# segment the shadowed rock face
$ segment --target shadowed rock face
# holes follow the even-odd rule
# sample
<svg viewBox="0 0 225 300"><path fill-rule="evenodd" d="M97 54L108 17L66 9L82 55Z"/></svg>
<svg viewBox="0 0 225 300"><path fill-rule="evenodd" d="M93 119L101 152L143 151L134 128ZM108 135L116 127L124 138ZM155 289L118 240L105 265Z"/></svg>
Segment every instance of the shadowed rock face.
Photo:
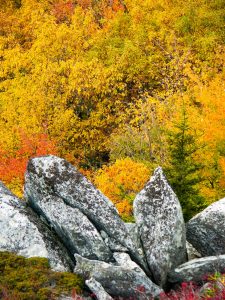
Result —
<svg viewBox="0 0 225 300"><path fill-rule="evenodd" d="M30 208L26 207L24 203L15 196L0 182L0 251L10 251L26 257L30 257L39 256L48 258L52 269L56 271L71 271L73 264L69 257L65 248L57 239L57 238Z"/></svg>
<svg viewBox="0 0 225 300"><path fill-rule="evenodd" d="M225 254L225 198L215 202L200 213L191 219L187 224L187 240L200 252L202 256L207 256L214 255Z"/></svg>
<svg viewBox="0 0 225 300"><path fill-rule="evenodd" d="M161 168L157 168L154 173L154 174L143 190L137 195L134 201L134 213L140 236L149 267L154 277L156 283L162 286L165 284L168 272L180 264L186 261L185 228L181 206L175 194L169 185L163 173Z"/></svg>
<svg viewBox="0 0 225 300"><path fill-rule="evenodd" d="M128 249L140 264L145 265L137 252L124 223L119 216L117 211L112 202L98 190L80 173L76 169L76 168L63 159L53 156L47 156L31 159L28 164L25 181L25 195L32 207L41 214L44 214L48 220L48 217L39 204L45 197L50 195L62 199L67 206L78 209L90 220L99 231L102 230L119 243Z"/></svg>
<svg viewBox="0 0 225 300"><path fill-rule="evenodd" d="M117 266L100 261L89 260L80 256L76 254L75 256L76 260L76 266L74 272L83 276L88 279L89 278L93 278L102 285L106 292L115 297L120 296L129 299L142 299L143 291L145 291L145 297L155 297L159 295L163 290L156 285L142 272L136 271L133 267L127 266Z"/></svg>
<svg viewBox="0 0 225 300"><path fill-rule="evenodd" d="M196 259L194 259L188 262L181 265L169 274L168 278L171 283L178 283L190 281L198 282L202 282L203 278L208 274L213 274L216 272L222 272L223 274L225 267L225 255L221 255L219 256L213 256Z"/></svg>
<svg viewBox="0 0 225 300"><path fill-rule="evenodd" d="M138 226L134 223L127 223L125 224L128 231L135 246L139 254L143 259L144 262L145 260L145 255L142 247L141 240L139 234Z"/></svg>
<svg viewBox="0 0 225 300"><path fill-rule="evenodd" d="M61 239L65 245L72 255L78 253L83 256L92 259L97 259L106 261L110 261L112 258L112 254L110 250L102 240L101 236L93 225L89 220L79 209L68 206L61 198L52 195L40 197L34 193L29 198L31 205L35 207L38 206L38 211L46 218L49 223L54 229L57 234ZM33 199L35 199L35 203L33 203Z"/></svg>

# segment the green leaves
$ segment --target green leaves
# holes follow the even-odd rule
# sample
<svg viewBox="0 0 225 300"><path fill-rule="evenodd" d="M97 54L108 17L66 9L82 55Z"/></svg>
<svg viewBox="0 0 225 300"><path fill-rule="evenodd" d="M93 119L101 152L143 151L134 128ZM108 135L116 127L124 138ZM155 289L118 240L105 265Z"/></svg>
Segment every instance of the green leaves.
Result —
<svg viewBox="0 0 225 300"><path fill-rule="evenodd" d="M186 108L183 103L183 107L181 114L179 122L174 124L173 131L169 132L169 155L170 153L169 165L166 170L166 173L170 183L175 191L181 203L182 209L183 207L184 217L186 221L190 219L193 215L201 210L205 206L204 199L200 194L197 184L201 182L203 179L200 172L203 167L203 164L197 161L195 156L198 151L202 149L202 145L199 143L198 138L189 124Z"/></svg>

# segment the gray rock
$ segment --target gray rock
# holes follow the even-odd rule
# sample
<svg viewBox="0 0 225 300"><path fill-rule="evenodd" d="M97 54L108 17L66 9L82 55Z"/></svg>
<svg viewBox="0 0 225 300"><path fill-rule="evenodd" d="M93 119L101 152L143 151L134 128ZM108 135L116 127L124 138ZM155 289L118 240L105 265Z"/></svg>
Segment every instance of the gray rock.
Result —
<svg viewBox="0 0 225 300"><path fill-rule="evenodd" d="M129 268L129 269L134 271L143 275L145 275L144 271L141 269L139 265L138 265L133 261L131 259L129 255L130 254L119 252L115 252L114 251L113 256L118 265L125 268Z"/></svg>
<svg viewBox="0 0 225 300"><path fill-rule="evenodd" d="M225 198L224 198L212 204L200 213L195 216L188 222L186 227L187 231L187 239L197 250L202 256L207 256L225 254Z"/></svg>
<svg viewBox="0 0 225 300"><path fill-rule="evenodd" d="M42 215L48 221L50 225L61 239L71 254L77 253L81 255L90 259L97 259L105 261L110 261L112 258L112 254L110 250L106 245L102 239L98 231L89 220L79 209L71 207L64 203L62 198L52 195L42 196L33 189L31 194L27 195L30 205Z"/></svg>
<svg viewBox="0 0 225 300"><path fill-rule="evenodd" d="M121 297L139 299L144 299L143 296L148 297L155 297L159 295L163 290L152 282L146 275L124 266L117 266L100 261L90 260L86 259L76 254L75 253L76 265L74 272L83 276L87 279L93 278L101 284L108 294L109 293L112 297Z"/></svg>
<svg viewBox="0 0 225 300"><path fill-rule="evenodd" d="M48 258L51 268L56 271L70 271L73 267L72 261L69 257L66 250L60 242L58 242L57 238L30 208L26 207L25 203L20 200L14 195L0 182L0 251L7 251L16 253L25 257L43 257Z"/></svg>
<svg viewBox="0 0 225 300"><path fill-rule="evenodd" d="M143 190L137 195L134 201L134 213L143 247L149 267L153 275L155 282L161 286L165 284L168 272L177 266L186 261L185 228L181 206L175 194L169 185L165 177L161 168L160 167L155 170L154 174Z"/></svg>
<svg viewBox="0 0 225 300"><path fill-rule="evenodd" d="M171 272L170 273L168 277L169 282L174 283L178 283L190 281L199 282L201 282L207 274L213 274L216 272L224 272L225 266L225 255L222 255L218 256L213 256L196 259L190 261L181 265Z"/></svg>
<svg viewBox="0 0 225 300"><path fill-rule="evenodd" d="M144 252L141 244L141 240L139 234L138 226L134 223L125 223L127 229L136 248L139 254L147 264Z"/></svg>
<svg viewBox="0 0 225 300"><path fill-rule="evenodd" d="M127 248L137 261L145 267L135 248L124 223L119 216L114 204L91 184L82 174L78 172L76 168L63 159L53 156L46 156L32 159L29 161L25 178L25 198L26 196L34 208L37 199L34 198L34 194L40 198L47 195L52 195L60 197L68 205L78 209L91 220L97 229L105 231L109 236L113 238L123 246Z"/></svg>
<svg viewBox="0 0 225 300"><path fill-rule="evenodd" d="M186 247L187 251L188 261L192 260L196 258L201 258L201 254L193 247L193 245L186 241Z"/></svg>
<svg viewBox="0 0 225 300"><path fill-rule="evenodd" d="M85 283L93 293L96 297L99 300L113 300L113 299L104 289L100 283L93 278L89 278L91 279L85 281Z"/></svg>
<svg viewBox="0 0 225 300"><path fill-rule="evenodd" d="M128 249L125 247L120 244L122 243L118 243L118 241L117 240L113 238L108 236L106 232L102 230L100 233L102 238L107 246L108 246L110 250L114 252L114 251L127 252L128 252Z"/></svg>

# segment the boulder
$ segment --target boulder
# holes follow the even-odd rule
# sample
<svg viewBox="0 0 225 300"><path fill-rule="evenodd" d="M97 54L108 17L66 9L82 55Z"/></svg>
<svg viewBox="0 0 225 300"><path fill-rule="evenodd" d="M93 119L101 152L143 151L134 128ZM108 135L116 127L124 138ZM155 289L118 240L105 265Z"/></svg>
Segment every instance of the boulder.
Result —
<svg viewBox="0 0 225 300"><path fill-rule="evenodd" d="M83 276L87 279L93 278L102 285L105 291L113 297L122 297L130 299L142 299L143 293L145 297L155 297L159 295L163 290L155 284L144 274L140 272L137 272L128 266L117 266L107 263L101 261L91 260L84 258L79 255L75 254L76 266L74 272Z"/></svg>
<svg viewBox="0 0 225 300"><path fill-rule="evenodd" d="M183 264L171 271L168 277L169 282L174 283L178 283L190 281L198 282L202 282L203 279L209 274L213 274L216 272L224 272L225 266L225 255L222 255L218 256L213 256L196 259L195 259Z"/></svg>
<svg viewBox="0 0 225 300"><path fill-rule="evenodd" d="M104 289L100 283L93 278L89 278L91 279L85 281L85 283L93 293L98 300L113 300L113 299Z"/></svg>
<svg viewBox="0 0 225 300"><path fill-rule="evenodd" d="M168 272L177 266L186 261L186 251L185 226L181 207L177 197L168 183L162 170L160 167L155 170L154 174L144 188L136 197L134 201L134 213L144 251L150 270L152 272L155 282L162 287L165 284Z"/></svg>
<svg viewBox="0 0 225 300"><path fill-rule="evenodd" d="M78 209L70 206L65 203L62 198L52 195L44 195L41 199L37 193L35 189L33 193L31 199L35 199L35 203L32 201L30 201L30 205L46 219L57 234L60 237L64 244L73 256L76 252L81 255L90 259L97 259L105 261L110 261L112 258L112 254L109 248L107 247L98 231L97 230L86 216Z"/></svg>
<svg viewBox="0 0 225 300"><path fill-rule="evenodd" d="M65 160L55 156L46 156L31 159L28 164L25 179L25 196L33 207L38 211L39 209L37 203L40 203L44 197L49 195L56 196L62 199L66 205L80 210L94 225L99 231L103 230L111 237L123 246L129 250L129 251L144 268L146 267L137 252L124 223L119 216L114 204L98 190L73 166Z"/></svg>
<svg viewBox="0 0 225 300"><path fill-rule="evenodd" d="M7 251L16 253L25 257L43 257L48 258L51 268L56 271L70 271L73 267L73 262L69 257L67 251L62 244L58 241L56 236L49 229L30 208L26 207L25 203L14 195L6 188L2 182L0 182L0 251Z"/></svg>
<svg viewBox="0 0 225 300"><path fill-rule="evenodd" d="M209 256L216 255L225 254L225 198L224 198L212 204L204 210L195 216L188 222L186 227L187 233L187 239L197 250L202 256Z"/></svg>

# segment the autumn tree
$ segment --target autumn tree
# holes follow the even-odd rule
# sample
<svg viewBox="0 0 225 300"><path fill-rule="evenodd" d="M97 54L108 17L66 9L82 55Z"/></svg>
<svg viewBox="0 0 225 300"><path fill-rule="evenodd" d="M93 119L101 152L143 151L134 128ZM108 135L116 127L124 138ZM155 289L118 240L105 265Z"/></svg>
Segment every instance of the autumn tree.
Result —
<svg viewBox="0 0 225 300"><path fill-rule="evenodd" d="M133 219L132 215L133 211L132 205L134 199L136 195L144 186L144 185L148 180L150 175L150 171L148 167L141 163L136 162L130 158L126 158L124 159L118 160L117 159L115 163L108 166L103 166L97 173L95 177L95 183L98 188L114 203L123 219L127 221L132 221Z"/></svg>
<svg viewBox="0 0 225 300"><path fill-rule="evenodd" d="M214 201L224 195L224 120L224 80L222 76L224 61L224 17L223 0L199 1L133 0L98 1L86 0L8 0L0 0L0 140L6 152L12 153L20 139L17 133L18 127L29 137L45 133L50 141L57 141L58 154L83 168L86 172L127 157L146 164L151 169L158 165L166 166L169 154L165 131L172 129L170 125L181 105L181 92L189 98L188 113L192 127L198 131L206 124L202 139L206 146L200 153L207 158L201 176L208 179L198 184L205 198Z"/></svg>

